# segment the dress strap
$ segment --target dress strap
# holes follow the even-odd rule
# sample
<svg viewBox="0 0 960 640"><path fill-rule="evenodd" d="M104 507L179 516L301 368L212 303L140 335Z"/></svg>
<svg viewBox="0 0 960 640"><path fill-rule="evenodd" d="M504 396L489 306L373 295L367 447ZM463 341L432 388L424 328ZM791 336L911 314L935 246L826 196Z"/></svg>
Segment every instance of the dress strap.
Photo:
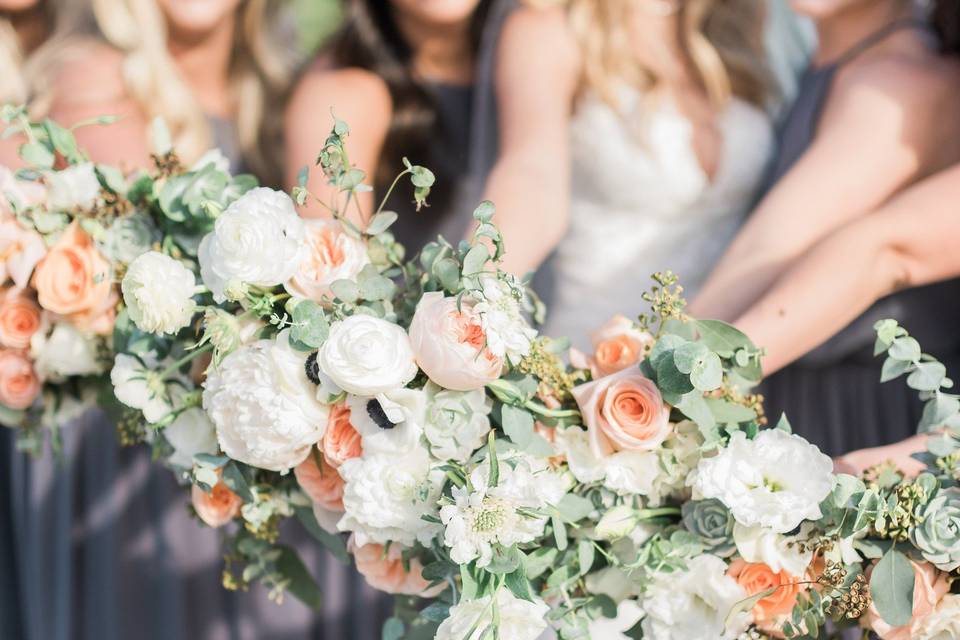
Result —
<svg viewBox="0 0 960 640"><path fill-rule="evenodd" d="M851 61L869 49L885 40L895 33L905 29L915 29L929 31L929 25L923 21L915 18L902 18L891 22L867 36L849 49L829 66L834 67L839 67Z"/></svg>

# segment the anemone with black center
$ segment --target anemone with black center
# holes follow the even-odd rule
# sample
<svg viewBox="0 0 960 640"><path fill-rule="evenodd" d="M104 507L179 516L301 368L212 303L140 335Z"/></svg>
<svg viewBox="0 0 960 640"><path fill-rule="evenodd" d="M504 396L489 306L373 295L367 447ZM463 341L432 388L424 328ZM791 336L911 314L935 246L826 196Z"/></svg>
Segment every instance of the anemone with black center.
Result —
<svg viewBox="0 0 960 640"><path fill-rule="evenodd" d="M390 421L379 401L375 399L372 399L367 402L366 407L368 415L379 428L384 429L392 429L397 425Z"/></svg>
<svg viewBox="0 0 960 640"><path fill-rule="evenodd" d="M320 370L318 362L318 351L315 351L309 354L305 362L305 372L308 379L313 383L319 385L321 384L320 375Z"/></svg>

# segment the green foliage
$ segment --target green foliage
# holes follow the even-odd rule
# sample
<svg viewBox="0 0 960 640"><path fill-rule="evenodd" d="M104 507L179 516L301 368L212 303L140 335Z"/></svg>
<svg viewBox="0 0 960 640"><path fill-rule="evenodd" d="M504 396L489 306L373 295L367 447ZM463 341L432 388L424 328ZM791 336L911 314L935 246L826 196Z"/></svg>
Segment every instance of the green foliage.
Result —
<svg viewBox="0 0 960 640"><path fill-rule="evenodd" d="M905 555L892 547L879 561L871 574L870 589L875 607L882 618L894 628L907 624L912 616L914 589L914 574L911 564Z"/></svg>

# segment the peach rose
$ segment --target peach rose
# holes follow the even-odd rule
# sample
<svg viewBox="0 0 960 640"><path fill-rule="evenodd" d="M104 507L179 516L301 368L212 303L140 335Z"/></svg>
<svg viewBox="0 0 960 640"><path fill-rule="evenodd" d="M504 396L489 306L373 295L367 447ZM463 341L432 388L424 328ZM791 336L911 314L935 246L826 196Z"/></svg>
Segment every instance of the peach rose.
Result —
<svg viewBox="0 0 960 640"><path fill-rule="evenodd" d="M41 309L20 290L16 289L9 289L0 294L0 344L17 349L26 349L30 344L31 339L41 326Z"/></svg>
<svg viewBox="0 0 960 640"><path fill-rule="evenodd" d="M331 467L338 468L344 461L361 456L363 451L361 437L350 421L351 410L346 404L341 403L331 407L326 430L319 446L322 450L324 458Z"/></svg>
<svg viewBox="0 0 960 640"><path fill-rule="evenodd" d="M17 410L25 409L31 406L42 390L42 384L30 361L21 351L0 349L0 402L9 408Z"/></svg>
<svg viewBox="0 0 960 640"><path fill-rule="evenodd" d="M313 455L309 456L293 470L299 485L314 503L329 511L344 512L343 502L344 482L337 470L328 463L322 455L315 451Z"/></svg>
<svg viewBox="0 0 960 640"><path fill-rule="evenodd" d="M777 586L777 591L757 601L752 610L754 621L760 629L770 633L775 633L780 623L792 612L800 592L806 588L801 586L796 578L785 571L775 572L764 563L748 563L738 558L731 563L727 573L741 585L749 597Z"/></svg>
<svg viewBox="0 0 960 640"><path fill-rule="evenodd" d="M209 526L215 528L223 526L239 515L243 501L239 496L227 487L221 479L210 492L206 492L197 485L193 485L191 492L192 504L201 520Z"/></svg>
<svg viewBox="0 0 960 640"><path fill-rule="evenodd" d="M443 590L443 584L428 590L429 582L422 577L422 564L418 558L410 558L408 571L404 569L401 547L395 544L390 545L389 550L378 544L368 544L357 548L351 537L350 550L354 557L357 569L364 577L370 586L380 591L392 594L400 594L424 597L433 597Z"/></svg>
<svg viewBox="0 0 960 640"><path fill-rule="evenodd" d="M601 375L609 375L623 370L639 363L646 351L653 343L653 338L649 333L637 329L633 322L624 316L617 314L590 336L594 347L593 362Z"/></svg>
<svg viewBox="0 0 960 640"><path fill-rule="evenodd" d="M447 297L437 291L424 294L419 302L410 327L409 334L418 364L433 382L444 388L459 391L469 391L482 388L499 377L503 367L503 359L492 354L486 346L486 338L479 316L475 313L472 302L461 300L458 306L457 298Z"/></svg>
<svg viewBox="0 0 960 640"><path fill-rule="evenodd" d="M604 457L616 451L633 450L653 450L660 446L670 433L669 413L655 384L633 368L575 387L572 392L580 408L594 454L599 457Z"/></svg>
<svg viewBox="0 0 960 640"><path fill-rule="evenodd" d="M933 612L939 602L949 591L949 583L947 579L947 574L940 572L932 565L925 562L921 563L910 561L913 569L915 578L913 608L913 615L910 623L897 627L892 627L884 621L877 611L873 603L869 608L866 618L866 623L881 640L909 640L913 637L925 618Z"/></svg>
<svg viewBox="0 0 960 640"><path fill-rule="evenodd" d="M311 219L304 222L308 249L296 273L285 285L288 292L292 295L320 302L325 296L331 297L330 284L339 279L354 279L369 262L365 246L361 241L346 234L339 222L333 220Z"/></svg>
<svg viewBox="0 0 960 640"><path fill-rule="evenodd" d="M95 248L92 239L75 223L71 224L36 268L33 279L33 286L37 290L40 306L54 313L69 317L79 328L108 334L112 327L111 311L117 300L110 276L110 265Z"/></svg>

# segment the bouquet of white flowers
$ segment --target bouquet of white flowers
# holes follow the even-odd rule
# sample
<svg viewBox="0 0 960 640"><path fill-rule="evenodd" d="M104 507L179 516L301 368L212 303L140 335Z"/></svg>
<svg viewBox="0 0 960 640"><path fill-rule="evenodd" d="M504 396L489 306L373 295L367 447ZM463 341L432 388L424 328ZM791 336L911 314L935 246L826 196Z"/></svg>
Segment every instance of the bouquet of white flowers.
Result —
<svg viewBox="0 0 960 640"><path fill-rule="evenodd" d="M366 176L349 162L344 144L348 126L337 120L317 162L337 195L326 220L301 220L295 209L307 199L306 172L292 195L259 187L225 199L223 182L159 199L163 212L206 211L209 230L196 245L196 257L175 238L131 262L121 285L124 303L111 376L117 398L126 405L124 432L149 434L158 455L190 483L196 514L209 526L228 528L225 586L236 589L255 579L316 605L321 594L294 552L279 540L279 521L292 516L343 561L352 561L373 587L402 596L383 637L534 640L550 628L562 639L619 637L661 639L815 636L829 620L862 622L889 639L908 625L915 637L933 638L950 627L957 596L943 596L947 576L958 568L956 454L941 447L931 466L941 470L910 481L888 473L865 479L834 475L831 461L781 422L771 430L751 386L760 380L759 352L744 334L725 323L687 318L675 276L660 273L646 298L653 312L636 321L617 316L594 334L594 352L561 358L566 343L538 335L529 322L544 311L522 283L496 266L505 249L488 202L476 208L473 240L455 246L440 238L410 260L389 232L397 215L381 207L367 216L355 203ZM887 373L907 373L931 395L930 425L955 421L958 402L941 391L947 382L898 326L883 325L880 342L898 362ZM434 179L428 169L405 163L418 205L424 204Z"/></svg>

